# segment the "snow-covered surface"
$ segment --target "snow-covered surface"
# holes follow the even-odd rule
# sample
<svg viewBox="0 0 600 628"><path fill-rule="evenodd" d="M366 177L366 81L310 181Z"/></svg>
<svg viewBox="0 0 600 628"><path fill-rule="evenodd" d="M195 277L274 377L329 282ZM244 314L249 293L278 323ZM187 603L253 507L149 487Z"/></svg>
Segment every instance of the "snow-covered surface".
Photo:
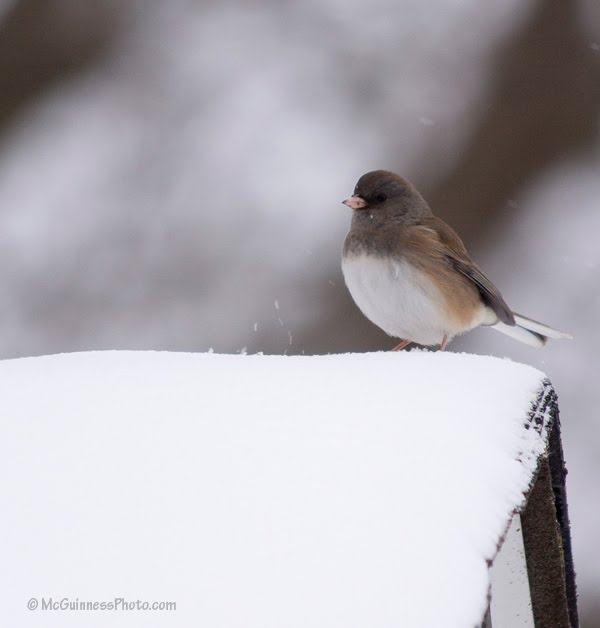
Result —
<svg viewBox="0 0 600 628"><path fill-rule="evenodd" d="M489 580L487 564L530 482L545 438L523 424L544 376L534 368L505 360L471 355L416 352L297 357L137 352L79 353L0 362L0 383L3 403L0 440L2 523L2 624L14 626L197 626L239 628L442 626L447 628L475 626L486 608ZM41 611L42 598L55 601L175 601L174 611ZM31 597L41 605L35 611L26 608Z"/></svg>

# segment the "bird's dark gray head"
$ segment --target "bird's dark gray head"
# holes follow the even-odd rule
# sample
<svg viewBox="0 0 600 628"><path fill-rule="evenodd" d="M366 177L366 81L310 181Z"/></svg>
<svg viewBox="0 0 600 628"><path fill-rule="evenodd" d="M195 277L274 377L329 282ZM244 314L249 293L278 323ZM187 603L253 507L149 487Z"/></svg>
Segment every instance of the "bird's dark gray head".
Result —
<svg viewBox="0 0 600 628"><path fill-rule="evenodd" d="M366 212L372 220L377 214L389 220L410 224L417 222L424 217L431 214L429 206L410 182L396 174L385 170L375 170L362 175L356 185L352 196L342 202L354 210L354 214Z"/></svg>

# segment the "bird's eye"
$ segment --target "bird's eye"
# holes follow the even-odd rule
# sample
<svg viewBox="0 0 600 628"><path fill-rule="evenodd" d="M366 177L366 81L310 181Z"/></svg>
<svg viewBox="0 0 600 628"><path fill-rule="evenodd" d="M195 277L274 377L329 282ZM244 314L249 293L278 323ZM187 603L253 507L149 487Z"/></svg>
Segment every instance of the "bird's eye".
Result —
<svg viewBox="0 0 600 628"><path fill-rule="evenodd" d="M387 196L385 194L381 193L380 193L376 195L376 200L379 202L384 202L386 199L387 201Z"/></svg>

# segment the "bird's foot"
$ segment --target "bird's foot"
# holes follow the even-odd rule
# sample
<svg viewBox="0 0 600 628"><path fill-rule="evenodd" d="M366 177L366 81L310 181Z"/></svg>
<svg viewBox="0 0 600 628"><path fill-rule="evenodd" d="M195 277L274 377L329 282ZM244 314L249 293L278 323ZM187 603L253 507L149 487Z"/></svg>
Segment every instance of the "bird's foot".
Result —
<svg viewBox="0 0 600 628"><path fill-rule="evenodd" d="M412 344L412 340L402 340L402 341L392 348L391 351L399 351L405 348L411 344Z"/></svg>
<svg viewBox="0 0 600 628"><path fill-rule="evenodd" d="M448 336L446 335L445 334L440 345L440 351L445 351L446 346L448 342Z"/></svg>

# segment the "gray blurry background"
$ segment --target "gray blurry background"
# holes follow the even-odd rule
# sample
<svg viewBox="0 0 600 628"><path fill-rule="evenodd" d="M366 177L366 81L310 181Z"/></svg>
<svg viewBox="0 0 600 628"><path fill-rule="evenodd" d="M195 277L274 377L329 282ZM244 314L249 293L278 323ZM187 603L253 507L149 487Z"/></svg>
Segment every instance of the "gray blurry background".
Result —
<svg viewBox="0 0 600 628"><path fill-rule="evenodd" d="M339 202L351 192L360 173L379 167L397 171L414 181L436 211L462 234L468 247L517 311L574 333L574 342L557 342L538 353L490 330L478 330L452 344L452 349L505 356L537 366L549 374L560 395L576 566L579 575L580 609L586 626L600 626L600 425L598 414L600 279L600 4L595 0L339 0L194 2L190 0L0 0L0 347L0 358L79 350L117 348L231 352L316 353L386 349L394 343L359 314L345 290L338 264L350 213Z"/></svg>

